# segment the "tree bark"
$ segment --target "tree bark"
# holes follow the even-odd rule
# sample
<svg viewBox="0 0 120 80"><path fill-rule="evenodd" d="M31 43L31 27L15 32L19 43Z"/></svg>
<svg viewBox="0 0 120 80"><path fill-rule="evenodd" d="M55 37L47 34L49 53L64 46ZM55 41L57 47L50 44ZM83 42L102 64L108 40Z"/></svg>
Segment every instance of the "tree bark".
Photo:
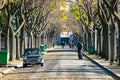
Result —
<svg viewBox="0 0 120 80"><path fill-rule="evenodd" d="M100 56L101 56L101 29L97 29L97 55Z"/></svg>
<svg viewBox="0 0 120 80"><path fill-rule="evenodd" d="M16 35L16 60L20 60L20 46L19 35Z"/></svg>
<svg viewBox="0 0 120 80"><path fill-rule="evenodd" d="M118 58L117 56L118 60L117 63L118 61L118 66L120 66L120 20L117 19L118 26L119 30L119 34L118 45L119 43L118 48L118 53L117 51Z"/></svg>
<svg viewBox="0 0 120 80"><path fill-rule="evenodd" d="M39 49L40 45L40 36L38 36L38 42L37 46Z"/></svg>
<svg viewBox="0 0 120 80"><path fill-rule="evenodd" d="M11 36L10 43L11 41L10 48L10 61L14 61L15 59L14 60L15 55L14 57L15 51L14 52L15 47L15 43L14 45L15 40L15 36L11 30Z"/></svg>
<svg viewBox="0 0 120 80"><path fill-rule="evenodd" d="M111 38L110 41L111 39L110 45L111 43L111 48L110 51L111 49L110 60L110 64L112 65L115 60L116 56L115 57L116 53L116 35L115 26L112 22L111 30L111 34L110 32L111 36L110 34Z"/></svg>
<svg viewBox="0 0 120 80"><path fill-rule="evenodd" d="M88 42L87 33L85 33L84 36L85 43L84 48L86 50L88 50Z"/></svg>
<svg viewBox="0 0 120 80"><path fill-rule="evenodd" d="M38 39L36 35L35 36L35 41L34 45L35 43L35 47L36 49L38 42L37 44L38 40Z"/></svg>
<svg viewBox="0 0 120 80"><path fill-rule="evenodd" d="M24 41L24 33L23 35L24 32L22 27L21 31L20 42L20 57L22 57L23 53Z"/></svg>
<svg viewBox="0 0 120 80"><path fill-rule="evenodd" d="M105 53L105 60L109 60L109 46L110 48L109 43L109 35L108 24L107 23L103 25L103 50L102 48L103 52L103 55L101 55L102 59L104 56Z"/></svg>
<svg viewBox="0 0 120 80"><path fill-rule="evenodd" d="M118 53L117 52L118 56L118 66L120 66L120 28L119 30L119 41L118 39L119 42ZM120 25L119 24L119 26L120 26Z"/></svg>
<svg viewBox="0 0 120 80"><path fill-rule="evenodd" d="M94 50L96 53L96 34L95 29L93 33L93 38L92 42L93 44Z"/></svg>
<svg viewBox="0 0 120 80"><path fill-rule="evenodd" d="M9 50L10 46L9 41L9 36L10 30L7 26L6 31L7 34L5 36L5 50L9 51L8 52L9 54L10 50L9 52L10 48Z"/></svg>
<svg viewBox="0 0 120 80"><path fill-rule="evenodd" d="M30 40L31 38L30 43L30 48L33 48L33 36L31 36Z"/></svg>
<svg viewBox="0 0 120 80"><path fill-rule="evenodd" d="M88 32L88 46L92 46L92 41L91 32Z"/></svg>

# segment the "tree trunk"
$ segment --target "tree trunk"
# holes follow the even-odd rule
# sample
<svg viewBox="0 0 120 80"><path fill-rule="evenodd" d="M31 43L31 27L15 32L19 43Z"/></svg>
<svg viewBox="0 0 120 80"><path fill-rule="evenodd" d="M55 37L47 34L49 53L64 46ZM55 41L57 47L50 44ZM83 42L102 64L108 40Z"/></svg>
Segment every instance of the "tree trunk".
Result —
<svg viewBox="0 0 120 80"><path fill-rule="evenodd" d="M30 48L33 48L33 36L31 36L30 40L31 38L30 43Z"/></svg>
<svg viewBox="0 0 120 80"><path fill-rule="evenodd" d="M38 47L39 49L40 45L40 36L37 37L36 47Z"/></svg>
<svg viewBox="0 0 120 80"><path fill-rule="evenodd" d="M97 55L100 56L101 56L101 29L97 29Z"/></svg>
<svg viewBox="0 0 120 80"><path fill-rule="evenodd" d="M23 53L24 43L24 39L23 28L21 30L20 43L20 57L22 57Z"/></svg>
<svg viewBox="0 0 120 80"><path fill-rule="evenodd" d="M92 44L92 39L91 32L88 32L88 47L90 46L94 46Z"/></svg>
<svg viewBox="0 0 120 80"><path fill-rule="evenodd" d="M110 29L111 33L110 34L110 39L111 42L110 45L111 43L110 47L111 45L110 49L111 47L110 51L111 49L110 60L110 61L111 66L114 62L116 57L116 30L113 17L111 14L111 22Z"/></svg>
<svg viewBox="0 0 120 80"><path fill-rule="evenodd" d="M20 41L20 57L23 57L25 46L24 42L25 44L25 38L23 38L19 37L21 38Z"/></svg>
<svg viewBox="0 0 120 80"><path fill-rule="evenodd" d="M20 60L20 46L19 35L16 35L16 60Z"/></svg>
<svg viewBox="0 0 120 80"><path fill-rule="evenodd" d="M7 50L9 54L10 50L9 52L10 48L9 50L10 46L9 41L9 36L10 30L7 26L6 32L7 34L5 36L5 50Z"/></svg>
<svg viewBox="0 0 120 80"><path fill-rule="evenodd" d="M84 37L85 42L84 49L87 50L88 50L88 41L87 34L85 32Z"/></svg>
<svg viewBox="0 0 120 80"><path fill-rule="evenodd" d="M119 46L118 46L118 53L117 53L118 54L118 66L120 66L120 29L119 29L119 40L118 40L119 41L118 43L119 43ZM120 23L119 23L120 24ZM120 25L119 26L120 26Z"/></svg>
<svg viewBox="0 0 120 80"><path fill-rule="evenodd" d="M36 48L38 43L36 42L38 42L37 39L38 41L36 34L35 36L35 41L34 45L35 43L35 48Z"/></svg>
<svg viewBox="0 0 120 80"><path fill-rule="evenodd" d="M109 60L109 35L108 28L108 24L104 24L103 27L103 50L102 48L103 51L101 56L102 58L105 57L105 59L105 60ZM105 56L104 55L105 53Z"/></svg>
<svg viewBox="0 0 120 80"><path fill-rule="evenodd" d="M94 30L93 34L93 38L92 42L93 44L94 50L96 53L96 31Z"/></svg>
<svg viewBox="0 0 120 80"><path fill-rule="evenodd" d="M15 50L14 52L15 47L15 43L14 45L15 40L15 36L11 30L11 36L10 43L11 41L10 48L10 61L14 61L15 59L14 60L14 56L15 52L14 54Z"/></svg>
<svg viewBox="0 0 120 80"><path fill-rule="evenodd" d="M110 32L111 36L110 34L111 38L111 40L110 38L111 42L110 40L111 48L110 51L111 49L110 60L110 64L112 65L115 60L116 56L115 57L116 53L116 35L115 26L113 22L111 28L111 34Z"/></svg>
<svg viewBox="0 0 120 80"><path fill-rule="evenodd" d="M119 34L118 45L119 43L118 48L117 56L118 60L117 63L118 61L118 66L120 66L120 21L118 20L117 20L119 32L118 30Z"/></svg>
<svg viewBox="0 0 120 80"><path fill-rule="evenodd" d="M30 36L27 36L27 48L30 48L30 43L31 41Z"/></svg>

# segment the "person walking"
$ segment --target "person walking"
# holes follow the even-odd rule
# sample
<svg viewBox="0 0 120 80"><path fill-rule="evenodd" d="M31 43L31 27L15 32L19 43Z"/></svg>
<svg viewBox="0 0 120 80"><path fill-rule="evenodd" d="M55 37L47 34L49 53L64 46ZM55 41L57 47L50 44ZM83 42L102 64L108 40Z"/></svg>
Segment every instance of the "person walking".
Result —
<svg viewBox="0 0 120 80"><path fill-rule="evenodd" d="M63 40L61 44L62 46L63 49L65 45L65 42Z"/></svg>
<svg viewBox="0 0 120 80"><path fill-rule="evenodd" d="M81 42L78 42L78 59L82 59L82 50L83 46Z"/></svg>
<svg viewBox="0 0 120 80"><path fill-rule="evenodd" d="M69 42L69 46L71 50L72 47L72 42Z"/></svg>
<svg viewBox="0 0 120 80"><path fill-rule="evenodd" d="M55 44L53 41L53 49Z"/></svg>

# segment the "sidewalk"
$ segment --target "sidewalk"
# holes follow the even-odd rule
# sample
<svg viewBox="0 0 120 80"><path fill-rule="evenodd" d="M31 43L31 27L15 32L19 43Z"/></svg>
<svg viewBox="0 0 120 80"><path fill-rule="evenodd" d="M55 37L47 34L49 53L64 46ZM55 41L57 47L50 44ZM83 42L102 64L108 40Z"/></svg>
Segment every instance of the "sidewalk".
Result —
<svg viewBox="0 0 120 80"><path fill-rule="evenodd" d="M120 66L115 65L117 64L110 65L109 61L105 61L105 59L103 59L99 58L94 55L91 55L87 53L89 52L84 52L86 53L82 54L94 63L98 65L100 67L106 71L112 76L116 78L116 80L120 80Z"/></svg>
<svg viewBox="0 0 120 80"><path fill-rule="evenodd" d="M0 65L0 75L6 74L7 73L16 68L21 67L22 67L22 59L18 60L12 61L9 61L8 65Z"/></svg>

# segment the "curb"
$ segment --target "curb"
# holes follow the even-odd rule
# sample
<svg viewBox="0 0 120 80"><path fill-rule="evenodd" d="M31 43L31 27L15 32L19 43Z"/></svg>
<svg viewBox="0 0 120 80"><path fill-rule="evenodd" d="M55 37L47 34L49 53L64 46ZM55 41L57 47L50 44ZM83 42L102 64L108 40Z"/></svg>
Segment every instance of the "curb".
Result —
<svg viewBox="0 0 120 80"><path fill-rule="evenodd" d="M112 76L114 78L116 79L114 80L120 80L120 76L115 73L111 70L103 66L97 62L93 59L84 54L82 55L84 56L90 60L92 62L107 72L108 72L108 74Z"/></svg>
<svg viewBox="0 0 120 80"><path fill-rule="evenodd" d="M14 67L7 69L3 71L2 70L2 75L3 75L9 72L14 69L16 68Z"/></svg>
<svg viewBox="0 0 120 80"><path fill-rule="evenodd" d="M12 66L12 67L5 70L1 72L0 71L0 76L8 73L13 70L17 68L22 67L22 61L21 63L15 66Z"/></svg>
<svg viewBox="0 0 120 80"><path fill-rule="evenodd" d="M0 72L0 77L2 74L2 72Z"/></svg>
<svg viewBox="0 0 120 80"><path fill-rule="evenodd" d="M18 68L23 66L23 62L19 63L19 64L14 67L17 68Z"/></svg>

